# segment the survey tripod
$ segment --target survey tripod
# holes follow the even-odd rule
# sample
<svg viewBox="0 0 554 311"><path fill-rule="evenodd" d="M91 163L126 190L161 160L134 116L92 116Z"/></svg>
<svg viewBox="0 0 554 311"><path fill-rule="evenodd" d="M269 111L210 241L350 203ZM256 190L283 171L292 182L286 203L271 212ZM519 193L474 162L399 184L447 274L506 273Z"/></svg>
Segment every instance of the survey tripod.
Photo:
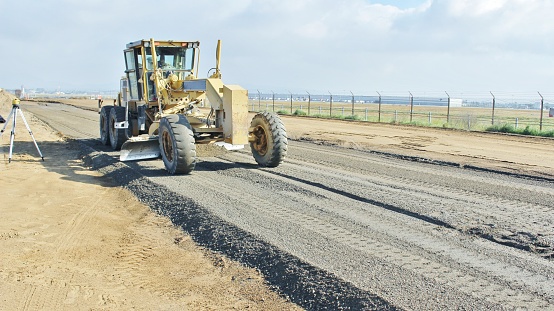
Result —
<svg viewBox="0 0 554 311"><path fill-rule="evenodd" d="M10 120L13 116L13 125L11 130L10 141L9 158L8 163L10 163L12 158L13 144L15 135L16 123L16 117L18 113L23 121L29 133L33 140L35 146L43 162L44 158L40 150L32 132L19 106L20 100L16 98L12 102L12 109L7 118L4 126L0 132L0 138L9 123Z"/></svg>

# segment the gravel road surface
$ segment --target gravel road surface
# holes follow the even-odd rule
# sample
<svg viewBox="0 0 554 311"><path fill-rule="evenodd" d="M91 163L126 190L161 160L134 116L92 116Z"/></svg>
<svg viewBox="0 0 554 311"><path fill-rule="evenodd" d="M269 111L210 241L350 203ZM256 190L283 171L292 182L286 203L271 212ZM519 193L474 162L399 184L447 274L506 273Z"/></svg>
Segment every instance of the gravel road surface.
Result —
<svg viewBox="0 0 554 311"><path fill-rule="evenodd" d="M248 148L232 153L213 148L199 148L199 162L190 176L168 176L160 160L120 163L116 154L98 142L98 113L69 106L49 103L25 105L26 109L58 131L81 142L84 157L87 163L132 191L143 202L181 227L198 243L260 270L275 289L305 309L386 309L427 310L449 309L485 310L524 309L536 310L554 309L554 180L463 168L452 162L412 160L394 156L298 141L290 141L288 157L283 165L273 169L257 168Z"/></svg>

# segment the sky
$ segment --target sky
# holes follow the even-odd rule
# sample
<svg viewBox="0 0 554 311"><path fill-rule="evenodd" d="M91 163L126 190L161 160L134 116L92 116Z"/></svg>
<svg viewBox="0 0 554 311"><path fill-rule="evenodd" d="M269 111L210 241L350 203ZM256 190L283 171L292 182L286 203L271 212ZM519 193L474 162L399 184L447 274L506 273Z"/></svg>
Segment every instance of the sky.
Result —
<svg viewBox="0 0 554 311"><path fill-rule="evenodd" d="M224 84L237 84L251 91L272 92L292 92L373 94L377 91L412 92L552 92L554 87L554 0L249 0L182 0L178 1L110 0L0 0L0 88L39 88L69 90L117 90L124 71L123 49L128 42L151 38L202 42L199 77L204 77L215 64L215 49L218 39L222 40L221 68Z"/></svg>

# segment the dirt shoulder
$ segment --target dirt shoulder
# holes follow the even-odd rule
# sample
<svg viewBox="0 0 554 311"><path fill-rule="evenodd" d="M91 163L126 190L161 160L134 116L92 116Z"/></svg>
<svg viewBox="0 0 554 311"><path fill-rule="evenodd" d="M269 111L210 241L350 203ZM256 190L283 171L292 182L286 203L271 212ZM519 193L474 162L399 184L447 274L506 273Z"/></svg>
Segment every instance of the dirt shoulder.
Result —
<svg viewBox="0 0 554 311"><path fill-rule="evenodd" d="M96 172L83 168L78 148L28 113L24 112L45 159L43 163L22 122L18 117L12 162L8 164L8 152L11 123L0 140L0 212L3 218L0 224L0 246L3 254L0 263L0 310L212 310L217 309L294 310L298 307L269 290L259 273L199 247L183 232L139 202L126 190L115 186L107 179ZM0 91L0 115L7 119L11 106L11 96Z"/></svg>

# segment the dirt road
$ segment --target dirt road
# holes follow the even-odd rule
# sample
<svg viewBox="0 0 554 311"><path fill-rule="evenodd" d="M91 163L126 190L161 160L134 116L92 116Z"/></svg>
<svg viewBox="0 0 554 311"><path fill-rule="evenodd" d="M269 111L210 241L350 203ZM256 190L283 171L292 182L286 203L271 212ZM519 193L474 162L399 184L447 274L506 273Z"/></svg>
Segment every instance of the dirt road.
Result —
<svg viewBox="0 0 554 311"><path fill-rule="evenodd" d="M259 169L248 151L202 153L195 172L189 176L167 176L160 161L121 163L117 161L117 154L100 145L94 136L97 131L94 111L79 110L62 105L29 105L28 109L60 131L75 131L86 160L94 169L135 194L138 199L182 229L197 243L259 270L271 285L299 305L308 309L463 309L480 310L526 308L531 309L554 309L554 265L551 260L554 248L554 199L552 162L547 161L554 141L506 136L497 136L437 130L385 126L382 134L373 126L340 122L284 118L291 138L287 162L275 169ZM524 155L533 150L533 157Z"/></svg>

